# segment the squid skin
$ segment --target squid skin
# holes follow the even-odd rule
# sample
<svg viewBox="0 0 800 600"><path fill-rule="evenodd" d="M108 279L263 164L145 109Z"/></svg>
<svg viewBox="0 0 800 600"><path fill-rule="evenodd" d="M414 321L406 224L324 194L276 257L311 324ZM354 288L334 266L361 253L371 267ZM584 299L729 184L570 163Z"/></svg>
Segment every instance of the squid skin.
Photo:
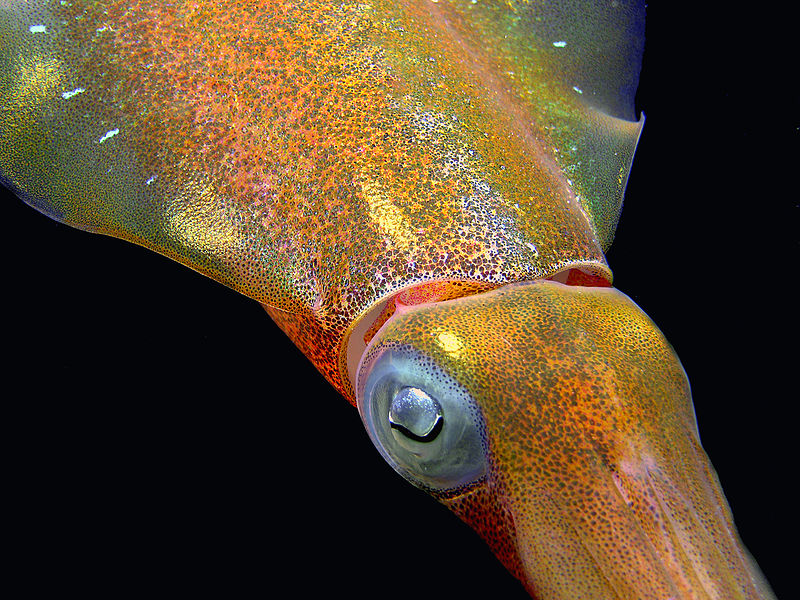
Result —
<svg viewBox="0 0 800 600"><path fill-rule="evenodd" d="M479 589L506 598L528 598L473 531L389 470L365 435L359 419L252 302L158 256L134 246L72 230L20 206L7 212L21 225L18 251L32 258L13 267L16 290L9 312L17 316L8 345L25 350L7 362L10 388L26 389L37 380L36 406L22 406L26 473L18 475L26 522L49 541L51 549L32 548L30 556L48 560L57 571L77 535L91 542L81 555L116 576L128 576L133 568L144 581L160 578L159 570L135 550L143 546L177 568L168 580L190 578L189 586L202 586L193 574L198 563L220 571L209 580L223 586L222 573L236 573L255 585L266 570L288 587L301 580L310 594L352 588L353 558L337 551L343 535L354 547L370 549L357 559L366 591L385 580L385 561L413 550L415 544L358 524L382 518L387 497L403 505L404 513L392 515L401 531L417 527L450 541L447 552L436 555L443 568L481 574L481 579L419 575L430 597ZM753 412L737 406L721 415L716 397L736 398L742 391L782 393L778 376L765 382L751 375L732 382L728 364L748 374L775 368L766 357L744 357L739 344L746 340L754 346L780 346L779 321L769 316L772 303L756 298L752 303L731 305L725 314L713 309L722 302L718 287L695 279L697 293L690 298L650 275L629 255L648 247L656 254L663 240L658 231L628 247L624 216L617 243L616 272L637 288L636 300L657 310L691 378L703 444L719 473L741 534L780 597L788 555L784 552L786 532L778 526L789 513L788 490L777 455L789 455L787 423L774 423L776 409ZM262 450L296 444L295 436L283 431L272 433L270 444L262 443L261 421L276 414L264 409L262 387L230 376L240 368L260 369L266 355L274 368L303 383L305 397L315 398L318 417L303 424L311 439L297 461L311 465L332 428L347 445L347 464L309 476L307 468L280 468L281 477L295 492L276 495L273 480L251 482L251 473L263 470ZM48 379L27 359L44 343L57 353L78 349L99 372L87 377L75 359ZM267 553L245 531L272 536L276 544L293 551L278 567L264 567ZM324 557L315 568L320 580L307 581L307 562L300 557L311 534ZM766 316L757 323L743 322L736 336L727 328L730 314L760 307ZM81 324L79 331L51 308L53 281L63 297L62 307ZM92 548L106 541L130 562L121 567ZM273 501L288 523L263 523L263 506ZM196 516L213 514L201 540L196 537ZM88 574L72 569L64 575L66 581L85 585ZM224 513L242 526L239 531L217 529ZM636 216L636 179L630 183L627 208ZM320 479L337 492L325 494L324 507L317 506ZM111 398L108 391L133 373L136 380ZM709 235L692 248L711 248L724 239ZM108 487L141 490L132 497L108 494ZM118 514L142 514L136 526L118 521ZM297 417L291 406L277 408L281 422ZM648 169L647 137L636 166ZM261 336L271 345L268 352L255 347L253 336ZM148 373L164 387L149 396ZM700 312L704 327L716 334L697 338ZM171 550L151 548L152 538L164 541ZM253 441L252 455L242 451L242 438ZM241 347L244 357L231 358L230 347ZM218 401L203 395L210 389L225 399ZM172 370L182 373L179 384L168 378ZM241 574L241 565L255 563L251 573ZM774 513L764 510L764 497L770 498ZM102 508L91 501L102 494L106 499ZM186 471L176 479L174 467L179 463ZM73 480L67 495L61 486L65 479ZM402 598L406 593L392 590L386 597ZM222 555L218 547L231 545L235 549ZM157 494L159 504L140 501ZM52 510L55 497L63 510Z"/></svg>
<svg viewBox="0 0 800 600"><path fill-rule="evenodd" d="M115 299L110 299L107 303L114 303L114 309L109 312L117 313L121 313L127 315L133 313L138 312L139 307L135 305L122 309L119 308L119 302ZM178 302L177 306L182 308L191 305L197 304L199 301L194 298L194 296L189 296L182 301L184 302ZM326 420L329 419L326 417L321 425L320 430L320 437L325 437L326 433L330 431L330 421ZM287 418L287 416L290 420L293 415L293 411L289 410L284 417L280 419L283 423ZM696 377L691 368L687 366L687 368L690 372L690 379L694 382L696 387L695 377ZM674 302L677 303L681 302L681 298L685 296L680 294L675 296ZM649 312L652 312L653 310L647 302L640 301L642 305L648 308ZM353 520L358 518L364 513L357 511L354 513ZM225 387L228 385L226 382L228 378L223 378L220 388ZM618 283L621 276L619 267L615 268L617 276ZM684 351L681 349L679 349L679 353L686 364L686 359L684 355ZM668 336L677 346L678 344L674 340L674 336L671 331ZM648 269L651 270L658 271L659 269L657 267L648 265ZM145 280L136 286L137 287L146 286L147 284ZM697 402L701 402L700 398L700 394L696 393L695 397ZM408 525L408 527L413 527L417 522L412 520ZM701 419L701 436L705 430L702 424L702 416ZM91 241L92 245L97 243L97 239L92 239ZM707 446L708 444L707 438L704 434L703 438ZM245 341L240 343L243 345L249 344L246 338ZM661 317L656 318L657 321L663 324ZM633 284L627 287L628 290L633 290ZM67 235L82 235L80 234L71 232ZM632 201L629 194L628 199L629 206ZM723 483L726 483L726 478L727 477L723 476ZM425 529L426 535L430 534L428 529ZM701 293L699 293L694 295L703 296L705 295ZM734 510L734 514L738 515L739 514L737 510ZM616 267L616 263L612 262L612 267ZM625 223L625 218L623 215L623 227ZM632 275L630 281L633 282L634 278ZM311 486L311 490L315 489L315 486ZM369 552L373 552L374 550L372 547ZM710 294L715 293L712 291L707 292ZM136 251L140 255L144 253ZM719 469L716 459L715 463ZM365 452L369 451L365 447ZM359 504L363 503L359 499ZM622 287L621 282L618 286ZM650 117L652 121L652 114ZM201 310L200 313L205 312ZM387 552L392 550L390 548ZM292 390L291 386L289 389ZM347 468L346 466L343 470ZM641 159L641 156L638 158ZM302 378L302 374L300 377ZM282 415L285 413L281 413Z"/></svg>

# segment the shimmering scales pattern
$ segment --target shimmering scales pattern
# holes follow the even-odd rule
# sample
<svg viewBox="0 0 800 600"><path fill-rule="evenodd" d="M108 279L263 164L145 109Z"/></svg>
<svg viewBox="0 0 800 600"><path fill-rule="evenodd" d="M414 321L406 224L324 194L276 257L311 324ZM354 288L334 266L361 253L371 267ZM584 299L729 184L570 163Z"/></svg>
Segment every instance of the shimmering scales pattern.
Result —
<svg viewBox="0 0 800 600"><path fill-rule="evenodd" d="M484 536L510 570L519 576L536 599L712 599L772 598L770 590L738 539L727 504L698 438L687 379L675 353L649 318L628 298L612 288L575 287L544 281L510 286L448 302L420 306L394 315L377 335L364 362L387 346L408 346L425 355L471 393L483 414L489 442L489 476L474 490L443 501Z"/></svg>
<svg viewBox="0 0 800 600"><path fill-rule="evenodd" d="M352 399L341 356L349 328L368 309L400 289L434 280L459 280L493 284L541 278L576 265L610 280L602 250L611 240L639 127L632 119L632 86L638 73L642 10L626 3L419 1L125 1L25 1L0 3L0 170L3 180L35 207L68 224L134 241L187 264L260 301L335 386Z"/></svg>

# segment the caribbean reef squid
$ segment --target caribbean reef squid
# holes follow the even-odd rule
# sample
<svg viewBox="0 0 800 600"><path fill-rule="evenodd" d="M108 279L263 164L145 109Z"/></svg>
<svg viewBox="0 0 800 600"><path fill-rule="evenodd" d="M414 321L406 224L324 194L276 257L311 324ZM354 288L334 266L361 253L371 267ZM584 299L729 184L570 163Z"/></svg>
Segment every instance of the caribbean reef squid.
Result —
<svg viewBox="0 0 800 600"><path fill-rule="evenodd" d="M512 0L281 0L105 1L0 0L0 171L3 183L33 208L71 226L128 240L166 255L254 299L358 412L379 453L400 475L441 502L477 531L532 596L541 599L771 599L775 597L738 537L725 497L699 439L687 377L671 345L635 302L616 289L604 254L612 242L643 118L633 113L644 40L644 4L636 1Z"/></svg>

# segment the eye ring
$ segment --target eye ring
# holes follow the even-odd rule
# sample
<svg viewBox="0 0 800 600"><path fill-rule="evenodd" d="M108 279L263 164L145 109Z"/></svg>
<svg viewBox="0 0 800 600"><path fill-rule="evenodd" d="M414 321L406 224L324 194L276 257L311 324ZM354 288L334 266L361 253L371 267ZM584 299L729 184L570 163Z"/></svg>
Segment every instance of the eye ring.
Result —
<svg viewBox="0 0 800 600"><path fill-rule="evenodd" d="M450 491L471 484L485 477L487 445L482 415L471 395L429 357L411 347L388 345L370 350L359 367L357 389L358 407L369 436L386 461L399 473L416 486L431 490Z"/></svg>

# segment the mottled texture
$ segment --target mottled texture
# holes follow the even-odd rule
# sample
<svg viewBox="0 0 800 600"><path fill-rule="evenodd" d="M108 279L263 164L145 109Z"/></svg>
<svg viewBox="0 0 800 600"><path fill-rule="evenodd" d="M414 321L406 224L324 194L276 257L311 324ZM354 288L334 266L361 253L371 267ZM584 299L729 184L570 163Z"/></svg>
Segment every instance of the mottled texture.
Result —
<svg viewBox="0 0 800 600"><path fill-rule="evenodd" d="M595 287L612 279L602 253L612 240L638 132L633 100L642 49L643 4L632 2L490 0L160 2L0 0L0 179L31 205L64 223L130 240L172 257L259 301L335 387L353 402L345 350L357 324L362 343L404 345L445 371L477 400L489 464L477 482L434 494L482 534L507 567L539 598L769 598L769 591L739 543L724 498L696 437L687 381L673 352L652 324L623 295ZM545 282L481 293L507 283L556 277L571 287Z"/></svg>
<svg viewBox="0 0 800 600"><path fill-rule="evenodd" d="M629 3L376 1L52 2L0 2L0 174L29 204L68 224L134 241L180 261L258 300L335 386L353 401L343 357L347 333L359 316L398 290L433 280L462 280L493 285L540 278L577 266L610 281L603 254L612 237L640 124L633 122L632 101L641 53L642 9Z"/></svg>
<svg viewBox="0 0 800 600"><path fill-rule="evenodd" d="M666 598L726 600L772 598L769 588L738 538L726 500L698 438L688 382L675 353L654 324L631 300L613 288L569 286L547 281L506 286L491 292L397 311L376 336L366 355L359 377L362 382L386 348L406 347L446 372L456 384L467 390L481 411L488 441L488 475L466 491L432 492L484 536L499 557L536 598L571 600L604 598L662 600Z"/></svg>

